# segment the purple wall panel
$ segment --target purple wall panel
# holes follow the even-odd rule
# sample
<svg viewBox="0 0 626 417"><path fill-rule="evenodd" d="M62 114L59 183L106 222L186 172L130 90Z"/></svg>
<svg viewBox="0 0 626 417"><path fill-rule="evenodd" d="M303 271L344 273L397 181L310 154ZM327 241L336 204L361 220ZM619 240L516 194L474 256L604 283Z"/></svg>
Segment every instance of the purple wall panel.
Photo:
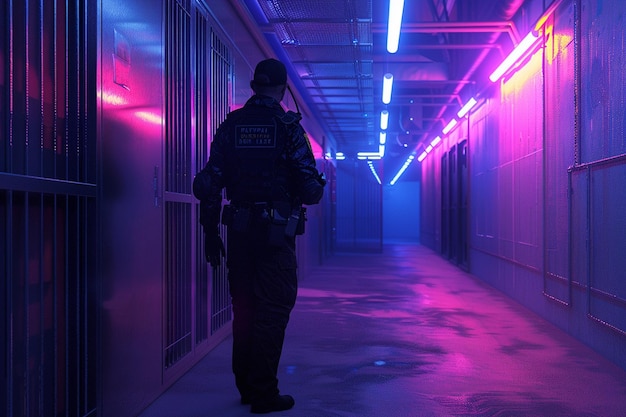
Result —
<svg viewBox="0 0 626 417"><path fill-rule="evenodd" d="M626 117L624 44L626 30L620 18L626 11L626 3L563 0L544 27L542 45L478 105L470 115L470 200L469 221L470 271L545 317L620 365L626 368L626 291L624 251L626 247L626 168L626 136L624 130ZM422 224L435 224L430 235L437 235L436 206L428 207L428 200L440 194L440 185L430 177L440 177L438 158L450 149L453 140L444 137L441 147L422 163L423 194L422 199ZM574 36L576 27L581 28L579 41Z"/></svg>

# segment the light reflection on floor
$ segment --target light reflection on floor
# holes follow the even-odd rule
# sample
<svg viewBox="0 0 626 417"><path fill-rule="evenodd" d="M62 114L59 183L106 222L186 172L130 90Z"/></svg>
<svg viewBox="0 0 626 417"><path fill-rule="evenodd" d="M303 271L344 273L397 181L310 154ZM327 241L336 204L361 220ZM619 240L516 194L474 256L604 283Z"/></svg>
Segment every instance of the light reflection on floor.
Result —
<svg viewBox="0 0 626 417"><path fill-rule="evenodd" d="M296 402L295 409L271 415L298 417L434 417L478 416L626 417L626 373L569 336L500 293L453 266L429 250L419 246L392 246L380 255L337 255L301 281L298 301L289 325L279 378L282 392L294 395ZM140 417L230 417L250 415L248 408L240 405L230 371L230 339L227 339L143 413Z"/></svg>

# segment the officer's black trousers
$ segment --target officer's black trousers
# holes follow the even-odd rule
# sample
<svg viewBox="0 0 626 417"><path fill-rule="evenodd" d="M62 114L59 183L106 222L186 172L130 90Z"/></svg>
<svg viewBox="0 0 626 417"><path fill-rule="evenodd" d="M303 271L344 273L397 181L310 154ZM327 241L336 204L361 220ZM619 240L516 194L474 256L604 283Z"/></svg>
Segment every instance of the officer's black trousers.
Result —
<svg viewBox="0 0 626 417"><path fill-rule="evenodd" d="M271 398L279 393L277 374L287 324L297 296L297 281L295 247L295 239L286 237L284 246L269 246L263 226L243 233L229 230L227 244L228 277L233 308L233 341L232 366L237 386L243 398L254 402Z"/></svg>

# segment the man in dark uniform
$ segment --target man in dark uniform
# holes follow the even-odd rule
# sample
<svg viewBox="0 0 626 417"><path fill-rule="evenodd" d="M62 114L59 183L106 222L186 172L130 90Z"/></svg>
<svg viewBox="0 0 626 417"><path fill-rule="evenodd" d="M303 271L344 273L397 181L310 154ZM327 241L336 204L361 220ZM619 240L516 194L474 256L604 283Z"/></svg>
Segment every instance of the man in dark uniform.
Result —
<svg viewBox="0 0 626 417"><path fill-rule="evenodd" d="M293 408L295 401L290 395L279 395L277 373L286 328L297 294L295 235L303 233L305 211L302 205L317 204L322 197L325 181L317 170L309 141L299 122L300 114L285 111L280 105L287 87L287 73L284 65L276 59L266 59L257 64L251 86L254 94L242 108L231 112L220 126L212 142L209 161L194 180L194 194L200 201L200 222L204 229L206 259L214 267L220 264L224 249L218 230L223 188L230 203L224 207L221 220L227 227L227 257L228 277L233 308L233 338L232 367L242 404L251 404L251 413L266 413Z"/></svg>

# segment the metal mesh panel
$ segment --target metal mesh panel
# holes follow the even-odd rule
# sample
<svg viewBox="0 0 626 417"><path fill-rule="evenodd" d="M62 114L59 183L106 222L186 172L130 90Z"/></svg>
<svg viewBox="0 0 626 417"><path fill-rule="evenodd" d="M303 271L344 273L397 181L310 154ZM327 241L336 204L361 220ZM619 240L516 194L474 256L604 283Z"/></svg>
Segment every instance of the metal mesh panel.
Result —
<svg viewBox="0 0 626 417"><path fill-rule="evenodd" d="M372 45L355 45L351 44L346 44L330 46L326 45L317 46L308 44L306 48L300 48L296 45L284 45L286 51L290 58L290 62L297 64L300 62L314 62L318 61L325 62L344 62L347 57L357 53L363 56L372 56Z"/></svg>
<svg viewBox="0 0 626 417"><path fill-rule="evenodd" d="M354 15L365 19L371 15L371 0L346 1L326 0L308 0L304 2L300 0L283 1L267 0L258 0L261 6L268 19L287 19L292 20L305 18L314 19L343 19Z"/></svg>
<svg viewBox="0 0 626 417"><path fill-rule="evenodd" d="M0 27L0 135L0 246L3 282L0 291L3 303L0 315L0 328L7 341L1 350L0 414L14 416L85 416L96 411L97 317L97 277L95 256L98 252L96 230L96 209L95 118L91 111L95 104L95 82L91 74L95 74L95 27L88 28L86 22L94 18L96 11L83 1L63 1L38 2L2 2L0 9L4 24Z"/></svg>
<svg viewBox="0 0 626 417"><path fill-rule="evenodd" d="M3 2L2 17L6 16L2 42L3 69L0 84L2 115L0 141L0 171L23 175L91 183L95 182L95 148L88 134L88 119L83 116L88 107L94 105L94 97L87 97L87 90L93 83L87 72L93 65L87 65L87 39L84 20L87 9L83 2L57 2L36 3L28 6L23 2L9 3ZM56 20L60 16L67 16L65 22Z"/></svg>
<svg viewBox="0 0 626 417"><path fill-rule="evenodd" d="M307 63L307 68L315 75L312 77L321 79L328 78L352 78L354 75L355 65L351 63L319 62L320 63Z"/></svg>
<svg viewBox="0 0 626 417"><path fill-rule="evenodd" d="M544 235L545 271L544 290L545 294L566 304L570 303L570 282L569 259L570 253L569 234L570 224L569 201L569 185L568 167L574 163L574 148L571 141L574 136L574 61L573 42L561 43L561 39L573 39L572 29L567 14L557 13L557 22L547 25L554 31L547 39L544 67L545 74L544 81L545 142L544 171L545 175L544 186Z"/></svg>
<svg viewBox="0 0 626 417"><path fill-rule="evenodd" d="M338 251L362 251L366 252L382 250L382 186L376 182L370 172L369 168L365 162L357 162L352 168L342 164L337 170L336 193L343 197L337 200L336 210L337 216L336 238L335 247Z"/></svg>
<svg viewBox="0 0 626 417"><path fill-rule="evenodd" d="M1 193L0 197L3 208L2 229L6 239L0 244L7 255L7 300L11 313L11 334L7 352L10 365L8 396L8 415L40 416L49 415L86 415L96 408L96 362L90 359L96 356L96 325L87 319L96 315L95 247L95 227L92 220L95 216L95 200L91 198L14 191Z"/></svg>
<svg viewBox="0 0 626 417"><path fill-rule="evenodd" d="M165 207L165 268L166 280L165 285L166 307L166 325L164 363L166 368L171 366L192 351L192 331L191 266L191 205L186 203L166 202Z"/></svg>
<svg viewBox="0 0 626 417"><path fill-rule="evenodd" d="M166 66L167 80L165 92L166 98L165 118L166 122L165 145L165 186L168 193L164 194L165 208L165 330L164 363L165 368L170 367L192 351L192 319L191 228L191 133L190 82L191 67L190 52L191 18L183 3L171 2L167 4L166 23Z"/></svg>
<svg viewBox="0 0 626 417"><path fill-rule="evenodd" d="M605 2L583 1L582 26L585 34L582 42L584 46L581 50L581 92L585 97L582 101L585 121L582 126L581 147L581 162L589 162L626 153L626 72L622 69L626 68L626 56L623 52L626 41L626 30L621 18L626 12L626 2Z"/></svg>
<svg viewBox="0 0 626 417"><path fill-rule="evenodd" d="M339 147L356 141L367 143L374 139L374 121L357 126L358 136L345 128L354 116L354 112L345 112L335 106L344 103L357 103L361 105L357 112L370 118L374 119L372 86L373 72L373 62L372 0L364 0L340 2L328 0L315 0L311 1L293 0L282 1L260 0L259 4L275 33L298 73L309 75L301 77L310 94L328 97L323 106L317 108L329 130L333 131L333 138ZM354 91L349 95L345 92L340 97L331 98L335 91L346 87ZM369 133L365 138L363 132Z"/></svg>
<svg viewBox="0 0 626 417"><path fill-rule="evenodd" d="M196 162L195 160L196 172L201 169L208 156L208 99L207 95L208 69L207 63L208 47L208 23L205 17L196 9L195 53L196 59L195 78L195 117L196 121L195 130ZM209 334L209 278L207 264L202 253L203 247L203 233L197 233L195 245L196 253L196 287L195 294L196 300L195 311L196 333L195 340L197 344L207 340ZM199 203L194 203L197 220L199 217Z"/></svg>
<svg viewBox="0 0 626 417"><path fill-rule="evenodd" d="M626 208L626 195L623 184L626 180L626 87L626 76L622 68L626 64L623 52L623 46L626 40L626 30L622 22L622 17L626 11L626 4L622 2L599 3L582 1L581 38L577 44L577 51L580 55L581 113L585 121L580 125L580 155L574 170L587 173L586 193L572 194L578 206L586 207L587 241L587 312L588 316L622 334L626 334L626 283L623 278L625 265L622 249L626 243L626 224L623 213ZM579 253L581 245L577 245L573 258Z"/></svg>
<svg viewBox="0 0 626 417"><path fill-rule="evenodd" d="M591 257L593 276L592 286L614 296L626 301L626 286L623 282L624 272L626 268L626 259L623 255L623 249L626 244L626 196L626 163L617 165L600 167L592 170L591 185L591 235L593 243ZM626 317L622 327L626 330ZM604 219L612 219L613 221L607 223Z"/></svg>
<svg viewBox="0 0 626 417"><path fill-rule="evenodd" d="M225 118L228 112L231 95L230 75L232 71L232 60L229 48L222 42L217 34L212 31L211 38L211 101L211 126L215 129ZM212 273L211 300L211 332L214 333L230 321L232 316L232 310L229 292L226 267L223 265L218 268L213 268ZM221 232L225 245L227 244L225 231L222 225Z"/></svg>
<svg viewBox="0 0 626 417"><path fill-rule="evenodd" d="M623 255L623 249L626 244L626 218L623 214L626 210L626 160L620 164L605 166L598 166L591 170L590 195L590 241L591 249L589 254L591 273L589 280L589 312L593 316L626 335L626 317L623 313L626 309L626 285L623 278L626 267L626 259ZM608 223L605 219L612 219Z"/></svg>
<svg viewBox="0 0 626 417"><path fill-rule="evenodd" d="M166 96L165 107L167 128L165 138L165 183L166 191L189 194L191 185L191 135L190 80L191 68L190 45L190 17L187 11L177 3L170 3L167 16L168 22L168 36L166 46Z"/></svg>
<svg viewBox="0 0 626 417"><path fill-rule="evenodd" d="M316 45L372 45L372 40L371 23L326 23L290 22L288 23L277 23L273 26L280 37L281 42L288 44L294 44L303 46Z"/></svg>

